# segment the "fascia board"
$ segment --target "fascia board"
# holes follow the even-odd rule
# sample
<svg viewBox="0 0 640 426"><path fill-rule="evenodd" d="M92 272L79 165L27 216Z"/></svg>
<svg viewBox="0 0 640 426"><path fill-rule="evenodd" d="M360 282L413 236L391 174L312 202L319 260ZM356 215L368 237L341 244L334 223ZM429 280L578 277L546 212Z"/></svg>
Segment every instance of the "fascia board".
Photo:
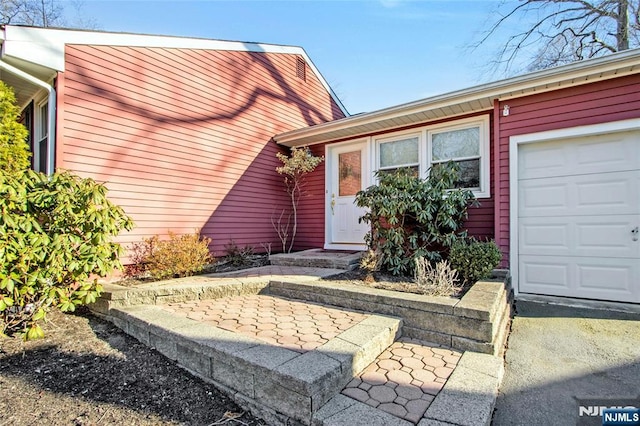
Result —
<svg viewBox="0 0 640 426"><path fill-rule="evenodd" d="M9 49L6 53L29 61L46 65L43 61L55 66L57 70L63 71L64 61L64 45L78 44L83 45L172 48L196 49L294 54L307 56L301 47L248 42L216 40L181 37L99 32L11 26L6 26L4 32L5 42ZM38 56L46 53L47 57Z"/></svg>

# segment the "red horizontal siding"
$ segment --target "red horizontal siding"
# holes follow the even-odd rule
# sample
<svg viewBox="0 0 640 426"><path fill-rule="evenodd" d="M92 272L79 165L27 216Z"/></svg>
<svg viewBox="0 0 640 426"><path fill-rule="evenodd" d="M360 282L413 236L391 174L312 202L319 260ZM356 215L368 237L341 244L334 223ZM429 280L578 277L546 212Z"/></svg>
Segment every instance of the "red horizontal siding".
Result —
<svg viewBox="0 0 640 426"><path fill-rule="evenodd" d="M58 131L57 166L107 183L110 199L123 207L136 223L136 228L118 239L126 245L154 235L165 236L168 232L183 233L200 229L213 240L212 248L219 256L232 238L239 245L249 245L260 251L270 243L275 251L280 245L270 220L288 202L281 178L274 170L280 164L274 154L284 151L270 139L274 134L343 117L342 111L309 68L304 82L295 73L297 56L288 54L82 45L66 47L66 69L58 78Z"/></svg>
<svg viewBox="0 0 640 426"><path fill-rule="evenodd" d="M504 101L499 104L501 110L506 103L510 108L510 115L506 117L499 116L500 139L499 144L499 155L501 168L499 182L501 194L501 202L497 212L498 229L496 229L497 242L508 259L509 249L509 148L509 138L512 136L586 125L591 125L640 117L640 74L617 78L555 91Z"/></svg>

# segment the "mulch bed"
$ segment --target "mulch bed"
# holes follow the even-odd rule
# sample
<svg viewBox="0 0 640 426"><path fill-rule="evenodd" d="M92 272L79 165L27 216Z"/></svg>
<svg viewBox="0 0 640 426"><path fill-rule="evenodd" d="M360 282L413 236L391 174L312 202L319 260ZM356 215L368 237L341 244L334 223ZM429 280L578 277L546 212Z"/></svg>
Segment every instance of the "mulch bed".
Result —
<svg viewBox="0 0 640 426"><path fill-rule="evenodd" d="M91 315L87 309L81 309L75 314L63 314L54 310L48 316L49 320L44 326L46 337L41 340L24 342L18 338L0 339L0 425L186 425L264 425L262 421L246 413L212 385L194 377L160 354L127 335L111 324Z"/></svg>
<svg viewBox="0 0 640 426"><path fill-rule="evenodd" d="M335 282L388 290L418 294L423 294L415 283L413 277L403 276L395 276L387 273L379 272L370 273L362 269L358 268L356 269L323 278L325 280ZM469 287L463 287L462 291L454 297L460 298L468 291Z"/></svg>

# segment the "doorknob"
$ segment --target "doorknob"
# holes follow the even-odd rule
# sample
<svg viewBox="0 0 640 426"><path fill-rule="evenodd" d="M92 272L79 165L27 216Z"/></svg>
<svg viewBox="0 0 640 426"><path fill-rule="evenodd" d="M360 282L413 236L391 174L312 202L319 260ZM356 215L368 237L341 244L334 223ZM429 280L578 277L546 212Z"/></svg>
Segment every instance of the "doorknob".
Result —
<svg viewBox="0 0 640 426"><path fill-rule="evenodd" d="M639 228L637 225L635 228L631 230L632 238L633 241L638 241Z"/></svg>

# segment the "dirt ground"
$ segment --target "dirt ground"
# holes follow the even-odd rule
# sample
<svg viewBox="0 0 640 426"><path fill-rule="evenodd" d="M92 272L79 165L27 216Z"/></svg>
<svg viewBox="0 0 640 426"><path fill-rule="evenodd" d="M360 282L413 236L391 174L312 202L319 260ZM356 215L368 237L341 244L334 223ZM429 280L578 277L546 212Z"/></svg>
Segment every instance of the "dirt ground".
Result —
<svg viewBox="0 0 640 426"><path fill-rule="evenodd" d="M49 323L44 325L46 339L24 342L19 339L0 339L0 426L18 425L264 425L262 421L246 413L213 386L192 376L165 357L128 336L111 324L92 316L85 308L75 314L49 313Z"/></svg>

